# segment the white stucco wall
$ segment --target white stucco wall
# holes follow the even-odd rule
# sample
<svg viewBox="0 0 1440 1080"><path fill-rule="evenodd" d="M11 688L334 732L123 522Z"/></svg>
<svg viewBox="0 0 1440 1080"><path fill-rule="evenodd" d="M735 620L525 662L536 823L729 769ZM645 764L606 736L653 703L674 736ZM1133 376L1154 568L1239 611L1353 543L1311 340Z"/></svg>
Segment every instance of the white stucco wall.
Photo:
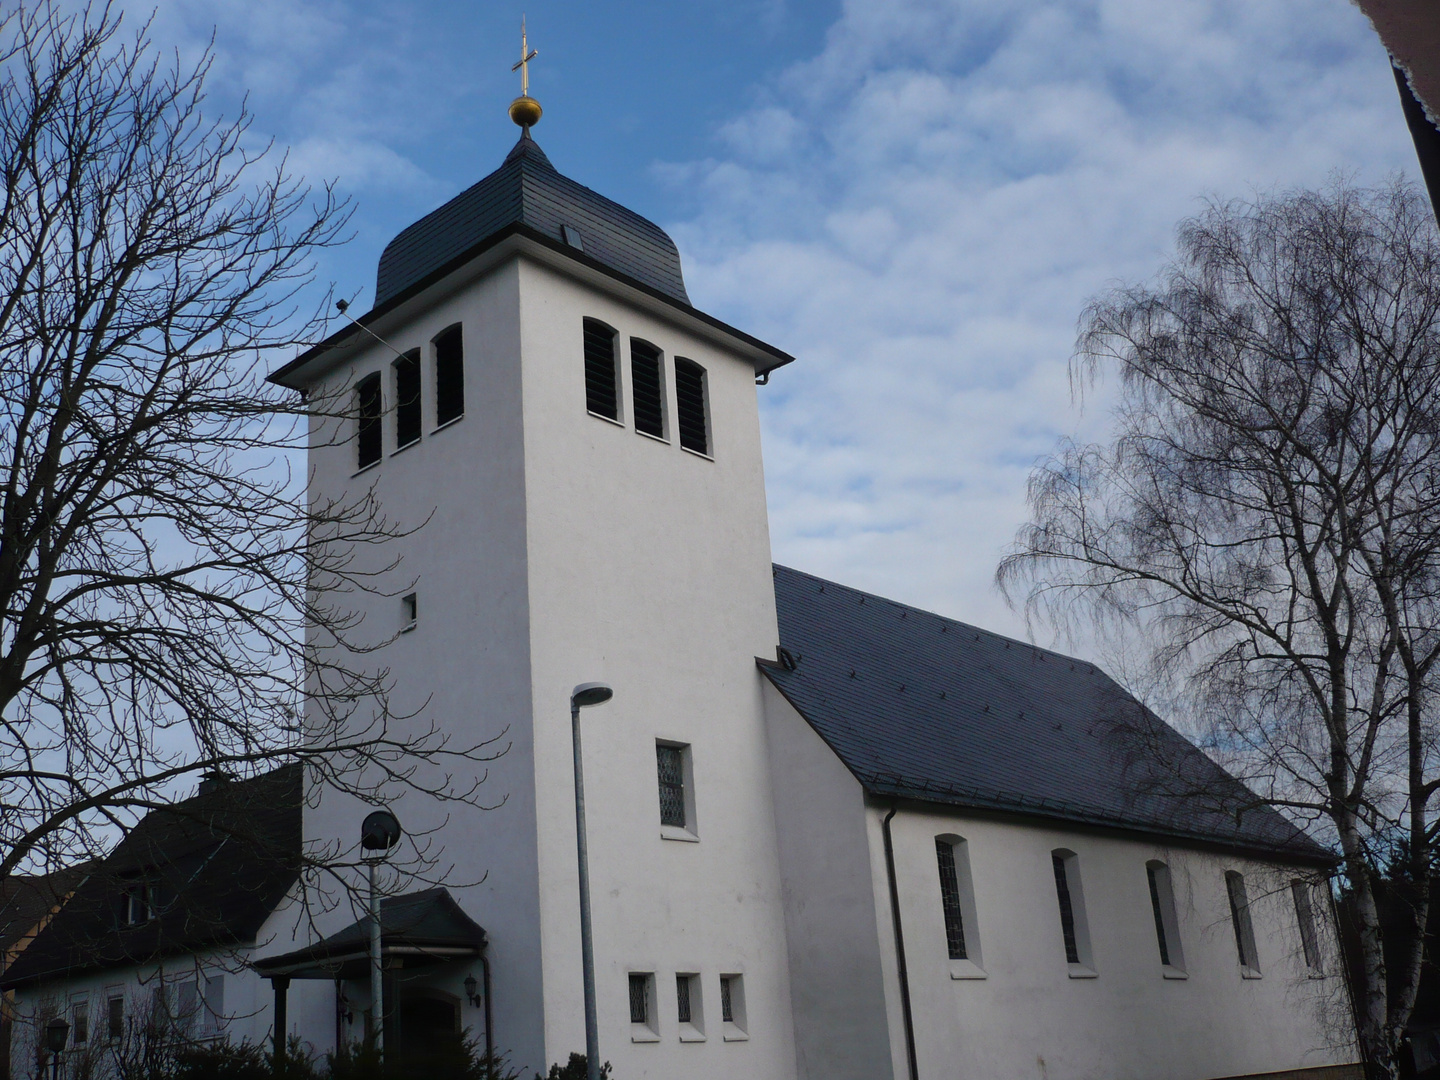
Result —
<svg viewBox="0 0 1440 1080"><path fill-rule="evenodd" d="M756 1080L794 1076L784 929L756 655L774 655L777 639L753 364L642 310L529 261L521 264L528 556L547 1041L553 1059L584 1047L568 695L575 683L600 679L615 687L614 701L585 712L583 724L602 1056L624 1077L750 1077ZM581 321L588 315L618 330L623 425L586 414ZM656 739L691 746L697 843L662 838L656 774ZM642 338L663 351L669 443L638 435L630 421L630 338ZM681 450L674 430L674 356L685 356L707 369L713 459ZM632 970L655 973L658 1042L632 1042L628 1008L628 975ZM727 1039L718 1017L720 974L743 974L749 1038ZM699 975L704 1041L683 1041L676 1020L676 973Z"/></svg>

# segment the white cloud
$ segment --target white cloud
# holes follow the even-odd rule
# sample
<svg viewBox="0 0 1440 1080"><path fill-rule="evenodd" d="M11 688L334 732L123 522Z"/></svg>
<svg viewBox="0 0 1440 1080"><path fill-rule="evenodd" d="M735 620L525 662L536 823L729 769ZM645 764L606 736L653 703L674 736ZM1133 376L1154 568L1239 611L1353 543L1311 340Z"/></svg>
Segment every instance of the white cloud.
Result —
<svg viewBox="0 0 1440 1080"><path fill-rule="evenodd" d="M1066 367L1083 301L1115 280L1147 277L1160 266L1179 218L1195 211L1199 195L1243 196L1258 188L1322 184L1335 169L1373 180L1414 161L1383 50L1361 15L1344 0L1277 0L1263 5L1225 0L1066 0L960 3L943 0L849 0L820 53L794 66L718 130L714 159L662 166L657 174L698 198L699 214L676 226L692 300L799 356L761 391L774 548L776 559L1005 631L1024 632L989 583L995 564L1025 515L1024 488L1030 465L1064 433L1104 434L1105 409L1072 407Z"/></svg>

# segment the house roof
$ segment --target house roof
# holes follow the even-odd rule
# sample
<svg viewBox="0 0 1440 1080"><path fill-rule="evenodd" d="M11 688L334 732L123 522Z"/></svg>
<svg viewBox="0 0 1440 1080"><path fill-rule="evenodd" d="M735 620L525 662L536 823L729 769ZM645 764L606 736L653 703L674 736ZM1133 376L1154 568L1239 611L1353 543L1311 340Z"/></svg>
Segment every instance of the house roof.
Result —
<svg viewBox="0 0 1440 1080"><path fill-rule="evenodd" d="M76 888L99 864L94 861L40 875L13 875L0 882L0 972L2 972L11 951L22 947L27 936L38 931L47 920L65 903Z"/></svg>
<svg viewBox="0 0 1440 1080"><path fill-rule="evenodd" d="M250 779L219 782L200 794L146 815L78 887L72 898L0 977L0 989L82 971L147 962L164 956L251 942L298 876L301 853L302 770L299 765L289 765ZM151 890L157 914L137 926L123 925L119 906L126 893L141 887Z"/></svg>
<svg viewBox="0 0 1440 1080"><path fill-rule="evenodd" d="M778 565L774 577L783 662L760 661L763 672L873 796L1036 816L1212 843L1317 863L1334 859L1274 809L1257 805L1254 795L1092 664Z"/></svg>
<svg viewBox="0 0 1440 1080"><path fill-rule="evenodd" d="M384 249L377 268L376 303L378 307L456 257L512 224L525 224L554 239L573 244L562 232L562 224L577 232L581 250L595 260L688 306L677 246L658 225L559 173L526 130L498 169L398 234Z"/></svg>
<svg viewBox="0 0 1440 1080"><path fill-rule="evenodd" d="M407 966L414 966L417 959L441 962L463 956L479 956L488 941L484 929L474 922L442 886L380 901L381 956L405 955ZM302 949L256 961L253 967L264 976L281 975L303 978L341 978L364 969L368 965L371 925L368 915L340 931Z"/></svg>

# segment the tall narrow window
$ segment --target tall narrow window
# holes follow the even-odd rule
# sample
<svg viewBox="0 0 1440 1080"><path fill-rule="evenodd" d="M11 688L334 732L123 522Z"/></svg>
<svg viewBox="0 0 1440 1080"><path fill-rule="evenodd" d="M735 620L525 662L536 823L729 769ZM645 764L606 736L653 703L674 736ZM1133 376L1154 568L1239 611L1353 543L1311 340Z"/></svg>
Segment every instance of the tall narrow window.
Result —
<svg viewBox="0 0 1440 1080"><path fill-rule="evenodd" d="M396 449L407 446L419 440L421 436L422 408L421 395L421 358L418 350L414 350L393 361L395 388Z"/></svg>
<svg viewBox="0 0 1440 1080"><path fill-rule="evenodd" d="M203 1012L201 1019L202 1026L208 1031L217 1032L224 1027L224 974L206 976L203 986L202 1004Z"/></svg>
<svg viewBox="0 0 1440 1080"><path fill-rule="evenodd" d="M745 1039L747 1026L743 976L739 974L721 974L720 979L720 1000L723 1035L726 1040Z"/></svg>
<svg viewBox="0 0 1440 1080"><path fill-rule="evenodd" d="M1234 871L1226 871L1225 876L1226 887L1239 962L1243 973L1248 977L1257 977L1260 973L1246 886L1243 875Z"/></svg>
<svg viewBox="0 0 1440 1080"><path fill-rule="evenodd" d="M1064 950L1071 977L1082 978L1093 977L1093 966L1077 854L1065 849L1056 849L1052 854L1052 867L1060 915Z"/></svg>
<svg viewBox="0 0 1440 1080"><path fill-rule="evenodd" d="M691 985L692 976L678 973L676 977L677 997L677 1020L683 1024L690 1024L692 1020Z"/></svg>
<svg viewBox="0 0 1440 1080"><path fill-rule="evenodd" d="M125 1002L122 992L112 991L107 1000L106 1021L106 1036L109 1041L114 1042L123 1038L125 1034Z"/></svg>
<svg viewBox="0 0 1440 1080"><path fill-rule="evenodd" d="M82 995L75 998L72 1005L72 1019L71 1042L78 1046L88 1043L89 1037L89 1005L88 998Z"/></svg>
<svg viewBox="0 0 1440 1080"><path fill-rule="evenodd" d="M967 955L960 889L956 866L955 845L945 838L936 837L936 848L948 952L951 959L967 959Z"/></svg>
<svg viewBox="0 0 1440 1080"><path fill-rule="evenodd" d="M372 374L359 382L356 392L358 467L363 469L380 461L382 448L382 404L381 379L379 374Z"/></svg>
<svg viewBox="0 0 1440 1080"><path fill-rule="evenodd" d="M1311 901L1311 887L1307 882L1299 879L1291 881L1291 891L1294 902L1305 964L1310 971L1317 974L1321 972L1321 961L1315 917Z"/></svg>
<svg viewBox="0 0 1440 1080"><path fill-rule="evenodd" d="M1158 948L1162 966L1166 969L1166 977L1178 977L1183 974L1184 966L1169 866L1162 862L1152 860L1146 864L1146 869Z"/></svg>
<svg viewBox="0 0 1440 1080"><path fill-rule="evenodd" d="M436 426L443 425L461 417L464 413L464 382L463 343L461 326L457 325L447 329L435 338L433 343L435 356L435 376Z"/></svg>
<svg viewBox="0 0 1440 1080"><path fill-rule="evenodd" d="M710 452L708 433L706 372L703 368L688 359L677 357L675 361L676 396L676 416L680 445L684 448L707 456Z"/></svg>
<svg viewBox="0 0 1440 1080"><path fill-rule="evenodd" d="M654 1041L658 1033L654 1005L654 973L630 973L628 979L630 1016L633 1041Z"/></svg>
<svg viewBox="0 0 1440 1080"><path fill-rule="evenodd" d="M648 343L637 339L631 339L631 376L634 422L637 432L664 439L663 384L660 351Z"/></svg>
<svg viewBox="0 0 1440 1080"><path fill-rule="evenodd" d="M611 420L619 420L616 363L615 333L609 326L592 319L585 319L583 325L587 411Z"/></svg>
<svg viewBox="0 0 1440 1080"><path fill-rule="evenodd" d="M660 809L662 826L685 829L688 825L685 780L685 747L657 742L656 750Z"/></svg>

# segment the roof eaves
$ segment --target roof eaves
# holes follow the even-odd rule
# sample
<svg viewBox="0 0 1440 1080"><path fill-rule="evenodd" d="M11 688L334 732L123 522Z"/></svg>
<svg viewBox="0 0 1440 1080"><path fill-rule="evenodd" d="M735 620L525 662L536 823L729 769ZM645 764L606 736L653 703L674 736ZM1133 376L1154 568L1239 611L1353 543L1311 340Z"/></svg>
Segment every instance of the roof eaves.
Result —
<svg viewBox="0 0 1440 1080"><path fill-rule="evenodd" d="M500 229L373 308L356 320L363 328L369 326L510 237L519 236L631 288L750 346L774 362L756 362L756 375L764 375L795 360L793 356L655 288L631 277L523 223L515 222ZM267 376L267 381L292 389L301 389L306 384L291 377L326 352L341 348L362 331L349 325L308 349Z"/></svg>

